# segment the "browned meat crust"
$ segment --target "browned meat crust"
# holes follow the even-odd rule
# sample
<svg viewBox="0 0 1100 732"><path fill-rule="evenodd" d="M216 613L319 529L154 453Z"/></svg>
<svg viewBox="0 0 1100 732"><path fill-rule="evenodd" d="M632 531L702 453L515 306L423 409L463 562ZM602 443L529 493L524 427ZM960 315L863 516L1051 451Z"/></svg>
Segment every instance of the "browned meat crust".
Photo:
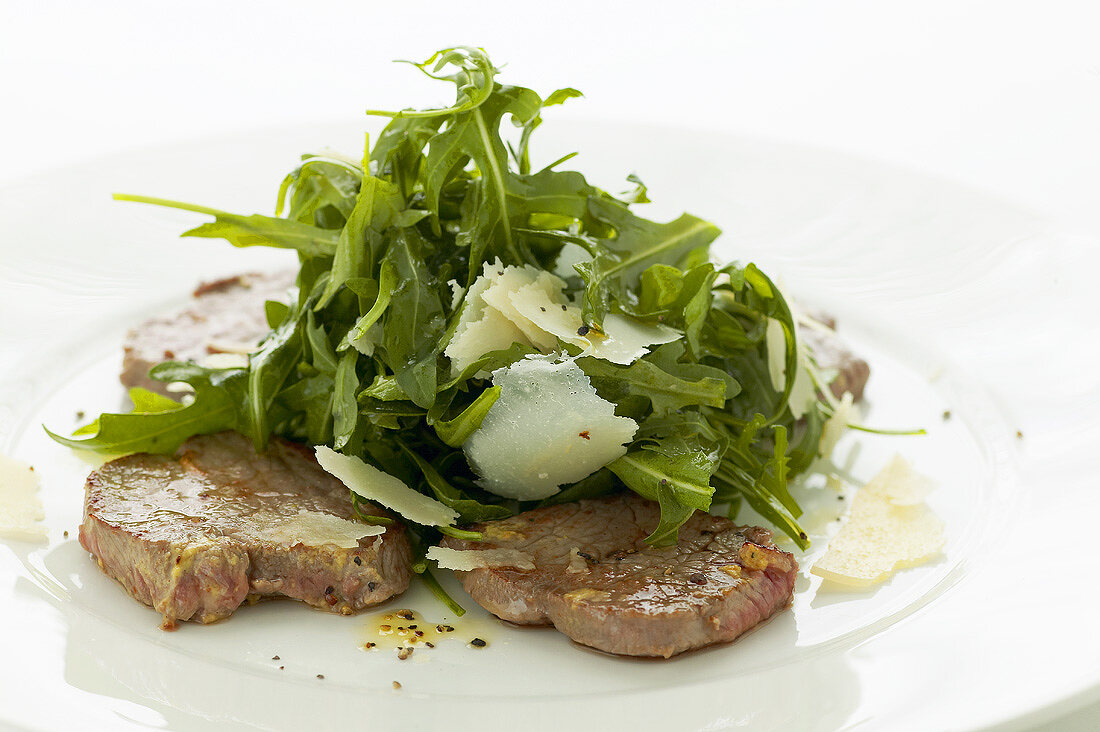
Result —
<svg viewBox="0 0 1100 732"><path fill-rule="evenodd" d="M265 453L257 455L243 435L230 432L191 438L174 457L138 453L109 462L89 476L86 487L85 517L80 529L80 543L95 556L102 570L119 581L132 596L163 614L165 628L172 628L178 619L209 623L228 616L250 596L286 596L334 613L350 614L404 592L411 578L409 542L400 524L391 525L383 535L361 538L357 549L343 549L332 544L312 545L274 541L264 536L274 517L297 515L303 509L355 520L347 488L317 465L309 448L276 439ZM361 508L372 515L389 515L381 509L371 506Z"/></svg>
<svg viewBox="0 0 1100 732"><path fill-rule="evenodd" d="M486 541L470 542L447 537L442 545L456 549L516 549L530 556L537 569L527 572L512 568L481 568L456 574L476 602L500 618L519 624L552 625L579 643L617 654L665 657L715 643L731 641L787 605L792 596L797 568L793 555L775 548L766 529L737 526L725 518L696 513L681 529L677 546L655 550L643 541L659 521L659 506L630 492L613 496L533 510L508 519L471 526L484 533Z"/></svg>
<svg viewBox="0 0 1100 732"><path fill-rule="evenodd" d="M166 360L199 361L210 354L222 352L233 346L255 346L269 331L264 312L264 301L269 300L284 300L288 289L294 285L295 272L279 272L270 274L246 274L201 284L193 293L194 299L188 306L173 314L150 319L130 330L124 343L123 365L120 380L127 388L137 386L167 395L166 384L148 377L148 371L153 366Z"/></svg>

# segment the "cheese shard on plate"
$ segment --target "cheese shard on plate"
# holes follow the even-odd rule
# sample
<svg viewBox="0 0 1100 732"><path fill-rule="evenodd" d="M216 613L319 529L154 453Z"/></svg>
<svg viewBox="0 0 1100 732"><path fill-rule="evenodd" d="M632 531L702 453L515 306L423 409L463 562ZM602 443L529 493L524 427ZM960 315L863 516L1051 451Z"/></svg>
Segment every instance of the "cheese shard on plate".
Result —
<svg viewBox="0 0 1100 732"><path fill-rule="evenodd" d="M487 490L503 497L527 500L541 499L556 493L561 485L578 481L626 453L626 445L637 431L637 423L631 419L615 415L615 405L598 396L584 372L570 359L559 360L543 357L530 357L493 372L493 383L501 388L500 395L486 415L481 425L462 446L471 466L481 478L480 484Z"/></svg>
<svg viewBox="0 0 1100 732"><path fill-rule="evenodd" d="M39 484L31 466L0 454L0 536L14 539L30 541L44 540L47 535L46 527L41 522L44 518L44 511L38 495Z"/></svg>
<svg viewBox="0 0 1100 732"><path fill-rule="evenodd" d="M829 544L825 555L815 563L812 573L837 583L853 586L867 586L885 581L898 569L919 565L938 555L944 546L944 523L923 501L934 485L931 480L915 472L904 458L895 456L887 466L857 493L852 503L848 520Z"/></svg>

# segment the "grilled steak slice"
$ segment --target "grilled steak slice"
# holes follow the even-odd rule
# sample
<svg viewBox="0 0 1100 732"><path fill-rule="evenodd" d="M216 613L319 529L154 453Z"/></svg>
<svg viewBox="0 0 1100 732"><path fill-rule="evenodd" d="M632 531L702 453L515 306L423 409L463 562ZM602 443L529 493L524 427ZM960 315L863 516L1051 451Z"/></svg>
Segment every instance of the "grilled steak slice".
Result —
<svg viewBox="0 0 1100 732"><path fill-rule="evenodd" d="M294 285L294 272L281 272L272 274L246 274L200 285L194 292L194 300L185 308L171 315L153 318L130 330L125 341L123 364L120 380L127 388L137 386L166 395L167 384L150 378L147 373L152 366L168 360L201 362L213 353L247 353L269 332L264 311L264 301L269 300L284 300L288 289Z"/></svg>
<svg viewBox="0 0 1100 732"><path fill-rule="evenodd" d="M839 400L845 392L850 392L855 402L861 401L870 373L869 364L851 352L835 331L835 320L827 316L815 316L825 328L809 327L800 325L798 329L798 337L810 349L814 361L821 370L836 371L836 376L830 384L830 390Z"/></svg>
<svg viewBox="0 0 1100 732"><path fill-rule="evenodd" d="M677 546L656 549L642 541L659 524L659 505L628 492L612 496L537 509L503 520L477 524L470 528L483 532L485 541L473 542L445 537L444 547L469 550L502 548L521 551L533 560L533 572L509 567L480 568L456 574L476 602L499 617L517 624L552 625L575 641L614 654L665 657L715 643L731 641L787 605L793 593L797 565L792 555L775 548L766 529L735 526L729 519L697 513L681 528Z"/></svg>
<svg viewBox="0 0 1100 732"><path fill-rule="evenodd" d="M331 612L349 614L404 592L410 581L411 545L399 523L389 526L384 534L342 541L359 545L352 549L323 541L332 535L291 539L277 527L321 513L355 521L347 487L318 466L310 448L275 439L265 453L256 455L249 441L235 431L189 439L174 456L135 454L109 462L91 474L86 483L85 516L80 529L80 543L95 556L101 568L137 599L154 607L164 618L163 627L170 630L178 619L211 622L229 616L248 596L287 596ZM389 516L383 509L364 505L359 510L373 515Z"/></svg>

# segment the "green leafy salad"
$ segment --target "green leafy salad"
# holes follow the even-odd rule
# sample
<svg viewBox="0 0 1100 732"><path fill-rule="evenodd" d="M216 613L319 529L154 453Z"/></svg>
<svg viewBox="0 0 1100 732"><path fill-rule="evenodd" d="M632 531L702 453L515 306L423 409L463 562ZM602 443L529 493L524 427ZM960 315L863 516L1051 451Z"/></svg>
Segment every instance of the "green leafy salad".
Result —
<svg viewBox="0 0 1100 732"><path fill-rule="evenodd" d="M720 511L734 518L744 503L803 548L809 545L788 483L815 462L841 409L797 338L792 310L770 278L752 264L714 264L709 250L720 229L690 213L661 224L634 213L647 199L646 187L632 175L628 194L611 195L564 166L572 155L534 171L528 150L544 109L580 95L575 89L560 89L543 98L530 89L502 84L484 51L466 47L442 50L415 67L458 91L453 106L420 111L376 112L390 121L358 163L330 155L305 155L278 190L275 215L244 215L154 198L119 194L116 199L167 206L214 217L183 236L223 238L235 246L294 249L300 261L296 298L265 304L271 332L241 368L209 368L193 363L165 362L150 371L157 380L189 383L194 396L181 402L136 389L132 413L106 414L60 443L107 453L172 452L190 436L234 429L250 437L258 451L275 435L316 446L319 462L352 488L355 500L373 499L400 513L422 548L434 544L441 533L476 539L480 535L457 527L533 508L629 489L660 503L661 521L647 541L657 546L675 543L678 529L695 511Z"/></svg>

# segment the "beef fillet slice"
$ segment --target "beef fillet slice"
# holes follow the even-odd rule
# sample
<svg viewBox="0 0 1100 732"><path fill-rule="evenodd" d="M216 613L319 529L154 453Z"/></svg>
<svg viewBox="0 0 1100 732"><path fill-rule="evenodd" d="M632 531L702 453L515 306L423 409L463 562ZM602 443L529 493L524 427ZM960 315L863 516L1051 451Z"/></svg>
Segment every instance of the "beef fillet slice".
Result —
<svg viewBox="0 0 1100 732"><path fill-rule="evenodd" d="M407 588L412 573L410 544L400 524L391 524L383 534L358 539L358 548L344 548L326 542L272 540L271 528L305 510L356 521L347 487L318 466L310 448L274 438L264 454L256 454L248 440L236 432L190 438L174 456L135 454L108 462L89 476L86 485L85 514L79 541L96 558L103 571L119 581L132 596L162 613L166 630L173 628L178 619L209 623L229 616L244 600L261 596L286 596L330 612L349 614L396 596ZM390 516L382 509L361 503L360 511L369 515Z"/></svg>
<svg viewBox="0 0 1100 732"><path fill-rule="evenodd" d="M192 303L177 312L148 320L129 331L124 344L123 366L119 381L128 388L137 386L168 396L167 383L151 379L147 373L153 366L165 361L188 361L201 362L211 354L249 352L269 331L264 309L266 300L285 301L288 289L294 285L295 272L278 272L270 274L246 274L202 284L194 291Z"/></svg>
<svg viewBox="0 0 1100 732"><path fill-rule="evenodd" d="M483 532L485 541L476 542L444 537L443 546L457 550L514 549L530 557L536 569L527 572L511 567L486 567L455 573L476 602L499 618L522 625L552 625L578 643L619 655L668 657L695 648L732 640L788 605L793 594L797 565L792 555L776 548L767 529L737 526L727 519L696 512L680 530L676 546L654 549L643 541L659 523L659 505L628 492L618 495L537 509L507 519L476 524L469 528Z"/></svg>
<svg viewBox="0 0 1100 732"><path fill-rule="evenodd" d="M822 370L835 372L835 376L829 385L831 393L839 400L845 392L850 392L854 402L860 402L870 375L870 369L868 363L854 354L836 332L836 321L829 316L818 313L810 314L818 323L818 327L799 325L796 335L809 349L818 368Z"/></svg>

